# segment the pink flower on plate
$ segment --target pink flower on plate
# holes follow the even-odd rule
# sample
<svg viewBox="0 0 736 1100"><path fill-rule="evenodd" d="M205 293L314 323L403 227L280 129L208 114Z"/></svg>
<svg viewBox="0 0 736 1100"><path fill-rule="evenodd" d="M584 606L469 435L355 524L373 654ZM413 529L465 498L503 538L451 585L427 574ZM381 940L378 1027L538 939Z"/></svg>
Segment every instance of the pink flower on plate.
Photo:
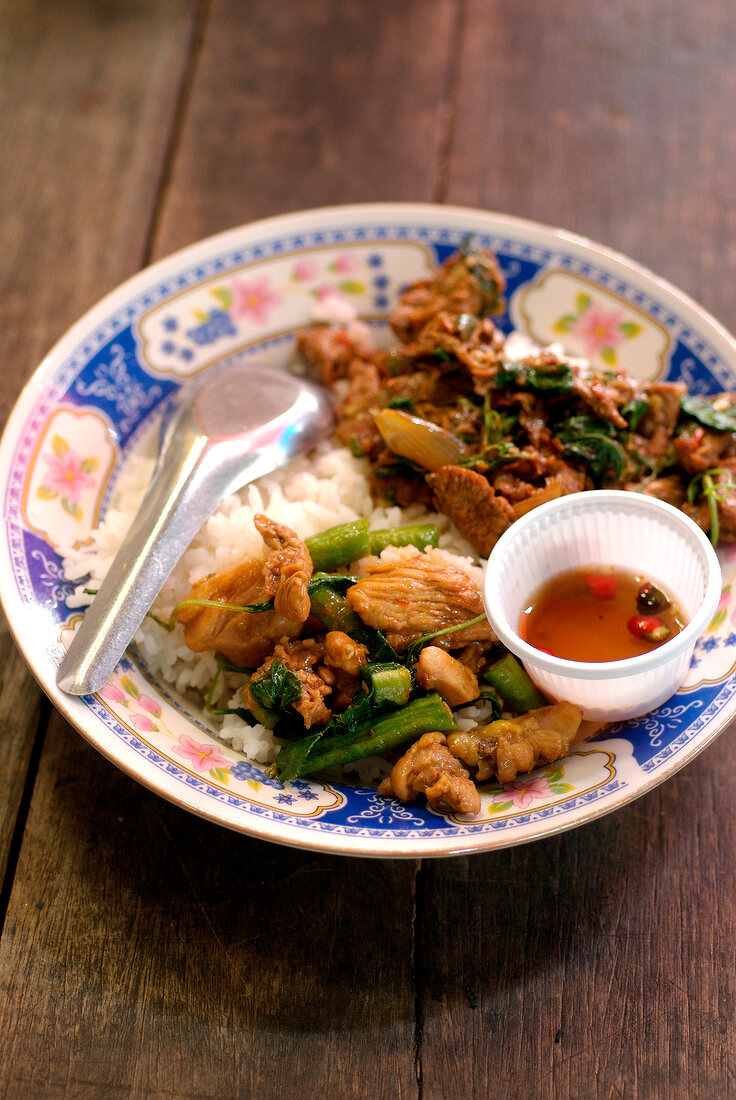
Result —
<svg viewBox="0 0 736 1100"><path fill-rule="evenodd" d="M517 780L511 783L504 784L501 792L493 796L491 803L504 803L510 800L515 805L521 808L527 807L536 799L545 797L552 793L548 780L544 778L537 777L529 780Z"/></svg>
<svg viewBox="0 0 736 1100"><path fill-rule="evenodd" d="M731 585L727 584L722 590L717 607L719 610L728 606L731 599Z"/></svg>
<svg viewBox="0 0 736 1100"><path fill-rule="evenodd" d="M130 718L130 723L138 730L142 732L149 732L156 729L155 723L148 715L142 714L133 714Z"/></svg>
<svg viewBox="0 0 736 1100"><path fill-rule="evenodd" d="M142 707L146 711L156 717L160 717L162 712L159 703L147 695L141 693L137 700L138 705Z"/></svg>
<svg viewBox="0 0 736 1100"><path fill-rule="evenodd" d="M47 455L43 457L49 469L42 482L48 489L59 494L71 504L77 503L85 489L94 487L96 479L83 469L83 461L72 449L68 449L62 454Z"/></svg>
<svg viewBox="0 0 736 1100"><path fill-rule="evenodd" d="M339 292L335 284L331 283L325 283L318 287L314 292L319 302L333 297L338 296Z"/></svg>
<svg viewBox="0 0 736 1100"><path fill-rule="evenodd" d="M186 734L181 734L178 739L180 747L173 749L177 754L185 758L199 771L203 773L214 767L229 767L229 762L216 745L209 743L202 743L194 740Z"/></svg>
<svg viewBox="0 0 736 1100"><path fill-rule="evenodd" d="M614 348L620 345L625 339L625 333L621 327L624 317L623 310L606 310L603 306L592 303L580 316L571 327L570 331L582 341L585 349L585 354L590 357L597 355L604 348Z"/></svg>
<svg viewBox="0 0 736 1100"><path fill-rule="evenodd" d="M333 266L334 270L341 274L347 274L354 271L360 266L358 258L350 253L342 253L336 257Z"/></svg>
<svg viewBox="0 0 736 1100"><path fill-rule="evenodd" d="M318 266L315 261L307 259L302 259L295 263L292 270L292 278L297 281L306 281L314 277L318 271Z"/></svg>
<svg viewBox="0 0 736 1100"><path fill-rule="evenodd" d="M247 317L260 325L267 321L271 311L281 303L281 296L275 292L266 276L259 276L249 281L235 280L232 285L233 303L233 310L235 317Z"/></svg>
<svg viewBox="0 0 736 1100"><path fill-rule="evenodd" d="M107 683L101 688L99 693L101 697L111 702L126 702L126 695L121 688L116 685L111 683Z"/></svg>

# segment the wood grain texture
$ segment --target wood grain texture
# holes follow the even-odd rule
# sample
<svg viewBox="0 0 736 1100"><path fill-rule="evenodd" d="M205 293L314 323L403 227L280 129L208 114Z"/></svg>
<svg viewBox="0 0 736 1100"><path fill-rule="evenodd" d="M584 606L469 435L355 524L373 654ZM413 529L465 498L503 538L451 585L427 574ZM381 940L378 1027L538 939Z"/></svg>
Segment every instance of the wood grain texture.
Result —
<svg viewBox="0 0 736 1100"><path fill-rule="evenodd" d="M415 1093L414 1000L411 978L415 866L411 864L349 864L244 841L160 803L106 765L56 717L42 758L0 947L0 1017L7 1022L0 1037L0 1094L116 1095L121 1094L194 1096L310 1094L340 1087L357 1096L403 1096ZM187 88L181 133L163 124L151 138L153 151L163 158L162 143L178 150L167 190L156 209L166 223L170 195L186 199L170 222L169 247L221 227L210 211L233 212L243 198L240 170L221 176L220 145L211 145L211 109L239 103L234 77L242 78L244 45L269 29L268 11L263 5L247 15L245 6L216 9L189 64L209 77ZM244 71L258 84L255 57L283 67L314 18L322 29L338 9L317 5L292 27L292 41L274 39L270 50L250 57ZM131 240L108 242L118 262L139 263L148 206L141 202L142 220ZM129 66L107 54L110 82L124 81ZM364 52L356 6L347 40ZM118 143L131 141L131 127L118 118L111 127ZM110 163L94 169L93 189L109 185ZM90 44L83 32L77 46L82 70L89 62ZM148 57L144 27L130 31L132 43ZM183 181L176 165L197 165L198 179ZM163 74L172 101L179 74ZM239 49L233 49L233 19L243 32ZM286 19L286 8L269 9L277 26ZM152 110L153 90L143 87L140 100ZM189 216L202 203L207 213L201 222ZM48 230L54 243L64 238L56 223ZM261 152L266 159L274 153L263 136ZM273 199L266 190L259 198L264 207Z"/></svg>
<svg viewBox="0 0 736 1100"><path fill-rule="evenodd" d="M136 4L82 2L74 5L2 0L0 7L0 212L0 358L3 380L0 389L0 426L24 383L53 342L82 311L142 263L193 20L193 11L175 0ZM0 874L4 873L11 837L20 804L40 710L40 694L3 623L0 642Z"/></svg>
<svg viewBox="0 0 736 1100"><path fill-rule="evenodd" d="M731 731L684 772L628 809L568 834L510 852L426 866L418 891L418 956L421 975L419 1034L421 1095L429 1100L453 1094L469 1097L715 1097L733 1094L736 1058L733 950L736 922L733 816L729 791L736 778ZM573 2L553 6L469 0L459 55L459 75L446 189L446 201L493 208L583 232L658 268L733 324L736 319L724 258L733 253L736 231L733 204L724 198L736 188L736 158L715 152L733 146L736 87L731 66L736 18L723 4L655 6L632 0L602 6Z"/></svg>
<svg viewBox="0 0 736 1100"><path fill-rule="evenodd" d="M50 3L45 0L0 0L0 146L3 166L0 181L0 353L5 381L0 390L0 424L4 422L21 386L57 338L105 293L138 269L144 261L195 20L195 0L117 0Z"/></svg>
<svg viewBox="0 0 736 1100"><path fill-rule="evenodd" d="M31 762L40 716L45 709L40 691L11 637L4 619L0 616L0 739L0 884L4 881L11 849L11 844L22 803L24 790ZM0 924L3 915L0 906Z"/></svg>
<svg viewBox="0 0 736 1100"><path fill-rule="evenodd" d="M736 208L732 200L736 154L736 17L733 6L718 0L653 4L646 0L615 0L601 5L578 0L548 6L531 0L468 0L462 43L458 46L458 88L445 200L516 214L581 233L631 256L686 290L731 328L736 328L736 309L728 275L736 261Z"/></svg>
<svg viewBox="0 0 736 1100"><path fill-rule="evenodd" d="M683 772L625 810L574 832L502 853L415 865L312 856L238 837L167 805L116 771L55 715L45 741L0 941L0 1096L348 1097L675 1098L709 1100L734 1094L735 912L732 732ZM1 411L47 346L85 307L151 256L255 217L325 203L382 199L437 200L487 207L561 224L620 248L678 282L735 326L729 278L736 248L733 203L736 15L727 0L652 5L645 0L545 5L526 0L459 0L252 2L0 3L0 140L15 156L0 176L0 346L10 373ZM0 795L0 845L9 845L39 700L8 644L0 641L1 768L14 789Z"/></svg>
<svg viewBox="0 0 736 1100"><path fill-rule="evenodd" d="M413 997L411 988L413 867L405 863L353 861L296 852L245 838L200 820L150 794L109 765L57 716L50 728L31 807L0 952L0 1088L0 1095L145 1096L207 1097L329 1095L393 1098L414 1095Z"/></svg>
<svg viewBox="0 0 736 1100"><path fill-rule="evenodd" d="M156 238L156 255L163 255L201 236L264 216L333 203L381 200L431 201L437 197L440 169L448 130L447 89L454 78L457 0L433 0L430 19L424 0L379 0L367 5L361 0L311 0L302 4L275 4L268 0L214 0Z"/></svg>
<svg viewBox="0 0 736 1100"><path fill-rule="evenodd" d="M731 1023L736 1007L736 982L733 968L734 902L733 817L726 812L734 770L723 766L723 749L710 752L664 786L628 808L571 833L524 848L427 867L420 888L420 958L431 965L422 978L421 1071L424 1097L446 1097L451 1074L457 1096L502 1098L619 1096L708 1098L732 1094L736 1039ZM442 1051L454 1050L451 1070Z"/></svg>

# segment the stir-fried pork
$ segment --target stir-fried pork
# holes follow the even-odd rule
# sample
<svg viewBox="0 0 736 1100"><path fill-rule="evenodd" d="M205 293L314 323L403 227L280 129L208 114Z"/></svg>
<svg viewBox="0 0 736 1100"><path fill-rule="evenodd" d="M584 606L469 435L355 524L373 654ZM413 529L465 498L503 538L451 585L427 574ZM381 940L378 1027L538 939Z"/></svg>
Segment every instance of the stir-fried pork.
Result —
<svg viewBox="0 0 736 1100"><path fill-rule="evenodd" d="M682 383L663 382L651 384L647 389L647 399L649 406L636 430L648 440L646 450L648 457L655 459L664 456L671 442L680 415L681 399L686 392L686 385Z"/></svg>
<svg viewBox="0 0 736 1100"><path fill-rule="evenodd" d="M477 769L476 778L480 783L495 775L501 783L513 781L518 773L530 771L541 762L552 762L567 755L579 729L582 718L580 710L571 703L561 702L526 713L514 719L500 719L469 731L452 732L447 738L447 748L468 766Z"/></svg>
<svg viewBox="0 0 736 1100"><path fill-rule="evenodd" d="M300 352L319 373L325 385L331 385L337 380L347 377L349 366L354 359L365 359L369 350L363 340L341 328L333 328L321 325L300 333L297 340L297 346Z"/></svg>
<svg viewBox="0 0 736 1100"><path fill-rule="evenodd" d="M324 646L312 639L296 642L291 642L285 639L274 647L271 655L253 674L252 683L266 676L277 659L294 674L301 684L301 695L291 704L293 709L301 715L306 729L323 724L330 719L330 711L323 700L331 693L332 687L315 670L318 663L324 657ZM248 685L243 692L243 699L246 707L254 707L254 701Z"/></svg>
<svg viewBox="0 0 736 1100"><path fill-rule="evenodd" d="M404 506L415 501L432 505L449 515L481 554L487 554L504 524L554 496L595 488L622 488L659 495L659 478L682 476L685 493L679 505L708 527L715 506L724 517L718 527L725 541L731 537L730 504L723 495L705 497L697 477L736 457L736 395L722 394L706 398L687 398L684 382L643 382L613 365L599 366L570 362L551 348L529 350L519 343L509 345L503 331L489 318L497 309L505 285L493 255L465 246L439 268L434 277L411 286L401 297L389 321L400 342L396 348L370 355L336 330L302 338L301 347L327 378L351 378L338 413L338 437L371 460L373 494ZM397 448L377 430L376 414L387 407L407 408L416 416L453 434L460 448L455 473L436 478L436 465L423 462L420 442Z"/></svg>
<svg viewBox="0 0 736 1100"><path fill-rule="evenodd" d="M416 283L402 294L390 317L391 327L405 343L419 332L430 319L444 309L452 313L486 316L498 310L506 282L492 253L462 250L446 260L433 278Z"/></svg>
<svg viewBox="0 0 736 1100"><path fill-rule="evenodd" d="M356 677L360 676L361 669L368 659L368 650L366 646L355 641L345 632L338 630L334 630L327 633L325 639L325 664L329 667L339 669L351 676Z"/></svg>
<svg viewBox="0 0 736 1100"><path fill-rule="evenodd" d="M272 652L274 643L284 637L294 638L301 632L301 623L288 618L275 610L254 614L207 607L181 607L176 614L177 621L184 624L186 645L195 652L213 650L235 665L246 668L256 667ZM207 600L241 606L266 602L268 598L262 561L250 560L204 578L194 585L188 597L191 601Z"/></svg>
<svg viewBox="0 0 736 1100"><path fill-rule="evenodd" d="M274 595L275 610L289 620L300 623L305 622L310 612L310 601L307 588L313 572L311 557L304 542L287 527L276 522L263 515L255 515L254 520L255 525L271 552L266 561L264 575L267 593Z"/></svg>
<svg viewBox="0 0 736 1100"><path fill-rule="evenodd" d="M477 698L479 693L478 679L474 672L459 660L437 646L427 645L421 651L415 669L416 682L429 691L437 691L452 708L467 703Z"/></svg>
<svg viewBox="0 0 736 1100"><path fill-rule="evenodd" d="M512 506L503 496L499 496L486 478L471 470L458 466L443 466L435 473L433 485L436 508L450 517L460 531L483 557L487 557L500 536L511 524L515 518Z"/></svg>
<svg viewBox="0 0 736 1100"><path fill-rule="evenodd" d="M401 653L415 640L425 634L461 624L484 614L480 588L466 573L455 566L441 552L430 550L394 560L371 558L365 560L363 577L346 591L346 601L365 623L382 631L395 649ZM451 633L452 648L459 648L472 641L492 639L494 635L489 623L483 617L483 621ZM443 638L438 638L434 644L443 645Z"/></svg>
<svg viewBox="0 0 736 1100"><path fill-rule="evenodd" d="M263 604L274 596L274 609L256 613L202 606L180 607L176 613L176 620L184 624L186 645L196 653L212 649L234 665L245 668L257 667L271 654L276 640L297 638L309 614L310 604L307 588L312 572L312 562L305 544L288 527L279 524L262 515L257 515L253 520L271 552L266 561L250 560L205 577L194 585L187 599L194 604L198 601L213 601L238 607Z"/></svg>
<svg viewBox="0 0 736 1100"><path fill-rule="evenodd" d="M445 736L438 732L428 732L416 741L392 768L390 776L379 785L379 793L395 797L408 802L423 794L431 807L437 810L467 814L477 814L480 809L480 798L476 787L469 777L469 773L447 749Z"/></svg>

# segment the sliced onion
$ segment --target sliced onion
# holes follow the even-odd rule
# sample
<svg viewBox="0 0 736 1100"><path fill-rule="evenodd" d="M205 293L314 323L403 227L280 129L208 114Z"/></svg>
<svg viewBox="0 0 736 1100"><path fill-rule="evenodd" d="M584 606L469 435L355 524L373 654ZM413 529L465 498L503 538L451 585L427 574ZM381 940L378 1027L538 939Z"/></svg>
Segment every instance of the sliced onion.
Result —
<svg viewBox="0 0 736 1100"><path fill-rule="evenodd" d="M559 482L552 480L549 484L533 493L528 497L520 501L513 505L514 514L518 518L542 504L546 502L557 498L563 495L563 489Z"/></svg>
<svg viewBox="0 0 736 1100"><path fill-rule="evenodd" d="M374 418L379 431L388 448L396 454L412 461L426 469L434 471L445 465L455 465L464 453L464 446L454 435L439 426L416 416L398 410L386 408L375 414Z"/></svg>

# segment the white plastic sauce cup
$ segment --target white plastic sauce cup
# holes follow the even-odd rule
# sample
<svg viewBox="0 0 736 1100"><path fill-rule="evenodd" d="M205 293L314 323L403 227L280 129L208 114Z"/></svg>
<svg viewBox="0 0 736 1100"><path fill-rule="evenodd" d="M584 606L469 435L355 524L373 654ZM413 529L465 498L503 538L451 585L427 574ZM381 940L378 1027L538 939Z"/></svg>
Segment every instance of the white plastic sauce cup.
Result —
<svg viewBox="0 0 736 1100"><path fill-rule="evenodd" d="M486 613L501 642L521 661L532 679L549 698L574 702L589 720L609 722L641 716L663 703L681 686L687 674L696 641L705 630L717 608L723 582L717 555L703 531L682 511L658 499L640 493L614 490L595 490L572 494L539 506L513 523L497 542L485 567L483 595ZM644 655L610 662L576 662L557 657L534 648L519 636L520 619L530 600L547 581L565 571L588 566L609 566L633 572L660 586L679 607L686 622L683 631Z"/></svg>

